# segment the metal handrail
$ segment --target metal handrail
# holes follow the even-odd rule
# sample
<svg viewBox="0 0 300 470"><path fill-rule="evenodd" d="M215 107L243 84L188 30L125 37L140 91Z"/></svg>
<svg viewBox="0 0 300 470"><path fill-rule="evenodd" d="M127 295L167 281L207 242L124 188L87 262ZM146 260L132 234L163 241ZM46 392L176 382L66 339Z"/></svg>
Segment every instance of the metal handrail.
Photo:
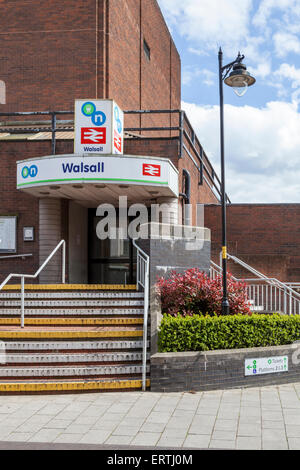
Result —
<svg viewBox="0 0 300 470"><path fill-rule="evenodd" d="M288 285L274 278L269 278L238 258L229 254L228 253L228 258L232 260L255 275L258 278L244 279L238 279L234 277L232 278L236 281L246 282L249 300L254 303L255 301L262 302L263 306L267 306L265 310L276 308L283 309L284 313L293 314L300 314L300 294L294 290ZM217 276L222 275L222 268L212 261L211 264L210 272L213 279Z"/></svg>
<svg viewBox="0 0 300 470"><path fill-rule="evenodd" d="M178 132L179 143L179 158L182 158L185 151L199 172L199 185L204 180L218 199L221 197L221 182L199 140L189 120L185 111L178 109L169 109L161 110L125 110L123 114L127 115L148 116L152 114L157 115L178 115L178 126L132 127L125 127L124 132L146 132L159 131ZM74 128L74 120L66 120L58 119L58 117L69 116L74 116L74 110L68 110L64 111L47 111L25 112L1 112L0 117L19 117L42 116L50 116L52 120L41 120L36 122L30 121L20 121L7 122L5 121L0 123L0 134L7 131L6 127L9 127L8 132L11 134L23 134L37 132L50 132L52 136L52 154L56 155L56 134L61 131L66 132L73 132ZM229 204L231 201L226 193L226 199ZM19 124L18 128L14 129L12 127Z"/></svg>
<svg viewBox="0 0 300 470"><path fill-rule="evenodd" d="M133 244L137 251L137 286L141 286L144 290L144 311L143 334L143 340L142 379L142 390L146 392L146 380L147 358L147 348L148 324L149 302L149 281L150 261L150 257L137 245L136 240L133 240Z"/></svg>
<svg viewBox="0 0 300 470"><path fill-rule="evenodd" d="M25 278L33 279L38 277L48 263L60 248L62 245L62 284L65 284L65 276L66 270L65 266L66 260L66 244L65 240L61 240L54 250L51 253L44 262L35 274L31 275L25 274L16 274L12 273L4 280L0 286L0 292L6 284L14 277L21 278L21 328L24 328L25 306L25 299L24 301L25 293Z"/></svg>
<svg viewBox="0 0 300 470"><path fill-rule="evenodd" d="M5 259L10 259L31 257L34 255L32 254L21 254L17 255L13 255L5 256L0 256L0 260Z"/></svg>
<svg viewBox="0 0 300 470"><path fill-rule="evenodd" d="M282 282L275 278L269 278L249 265L238 258L229 254L228 253L228 258L233 260L235 262L254 274L259 278L266 281L267 282L272 282L274 286L275 284L283 289L287 289L290 293L292 295L299 298L300 301L300 294L293 289L288 285Z"/></svg>

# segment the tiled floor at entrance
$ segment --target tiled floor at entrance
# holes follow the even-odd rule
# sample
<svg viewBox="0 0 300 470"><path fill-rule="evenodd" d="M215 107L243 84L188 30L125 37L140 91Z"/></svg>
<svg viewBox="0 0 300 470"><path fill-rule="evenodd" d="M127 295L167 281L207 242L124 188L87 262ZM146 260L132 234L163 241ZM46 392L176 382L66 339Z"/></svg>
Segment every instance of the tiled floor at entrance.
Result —
<svg viewBox="0 0 300 470"><path fill-rule="evenodd" d="M177 393L169 394L134 392L120 393L32 396L0 396L0 441L94 444L103 444L119 446L149 446L205 449L209 448L224 449L300 449L300 384L295 384L251 389L190 393Z"/></svg>

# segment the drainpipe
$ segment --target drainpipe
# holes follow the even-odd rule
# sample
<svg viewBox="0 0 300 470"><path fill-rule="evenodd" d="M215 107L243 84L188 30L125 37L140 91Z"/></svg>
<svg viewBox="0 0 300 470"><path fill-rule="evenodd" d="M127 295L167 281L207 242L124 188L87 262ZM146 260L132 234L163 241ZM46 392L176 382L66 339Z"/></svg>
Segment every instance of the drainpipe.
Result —
<svg viewBox="0 0 300 470"><path fill-rule="evenodd" d="M185 169L183 169L183 175L185 182L185 193L180 193L179 195L184 198L185 202L184 206L184 220L183 225L191 226L192 224L192 218L190 202L190 192L191 185L190 181L191 181L190 173Z"/></svg>

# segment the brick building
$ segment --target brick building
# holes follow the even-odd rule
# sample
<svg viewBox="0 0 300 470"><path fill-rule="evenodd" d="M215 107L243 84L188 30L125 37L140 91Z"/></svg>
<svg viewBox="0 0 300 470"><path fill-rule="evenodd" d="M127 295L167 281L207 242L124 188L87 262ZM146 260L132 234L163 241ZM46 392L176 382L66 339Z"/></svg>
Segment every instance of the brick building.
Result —
<svg viewBox="0 0 300 470"><path fill-rule="evenodd" d="M0 338L8 351L7 364L0 364L0 393L68 392L144 389L150 386L150 353L157 352L157 336L162 310L154 288L158 275L164 275L172 269L183 270L196 266L209 273L212 259L218 263L221 236L220 181L186 115L181 109L181 68L179 56L156 0L3 0L1 6L0 50L0 283L11 273L34 274L58 245L66 248L66 262L58 251L37 278L28 280L20 285L6 285L0 292ZM240 257L265 273L286 280L300 280L298 261L299 205L243 205L229 204L228 209L229 252ZM162 220L158 219L159 233L136 243L131 237L100 239L95 228L104 218L96 212L100 204L110 204L117 209L118 224L121 218L120 196L126 196L128 205L142 203L148 217L153 204L164 204L173 233L166 237ZM253 311L261 307L262 294L272 300L270 309L285 306L285 313L300 313L300 298L270 282L254 288ZM91 140L83 151L76 150L78 116L93 120L81 132L81 143ZM194 231L199 236L196 241L188 235L177 236L176 228L199 225ZM104 99L111 114L98 110ZM205 212L204 222L197 218L199 205ZM231 266L239 278L248 274ZM101 144L111 143L111 150L105 153ZM21 279L14 277L11 281L19 284Z"/></svg>
<svg viewBox="0 0 300 470"><path fill-rule="evenodd" d="M227 226L228 252L232 255L237 257L269 278L273 277L283 282L291 283L300 282L300 258L299 254L300 214L300 204L229 204L227 208ZM221 232L221 207L214 204L205 205L205 225L211 229L211 239L212 259L219 264ZM229 261L229 269L237 278L245 279L253 276L241 266Z"/></svg>
<svg viewBox="0 0 300 470"><path fill-rule="evenodd" d="M219 206L220 182L186 116L180 109L181 97L181 69L180 58L156 0L78 0L58 1L17 0L12 2L4 1L1 7L5 21L0 26L0 110L1 114L0 153L0 169L5 178L0 189L2 216L17 215L17 235L16 254L33 254L27 258L12 258L0 267L1 276L13 271L32 272L62 237L73 246L70 234L76 228L70 226L70 210L75 210L72 198L57 190L48 188L33 195L16 189L16 161L51 155L73 155L72 125L75 98L114 99L125 112L125 135L124 154L164 158L170 161L178 172L178 189L175 200L178 206L177 223L196 224L197 204L206 204L205 224L212 232L212 253L214 261L218 261L221 237L220 228L221 215ZM297 265L298 205L234 205L228 205L228 227L229 251L268 275L287 281L300 281ZM173 200L150 188L146 197L135 196L124 188L121 193L128 196L131 202L144 202L148 204ZM52 134L53 114L20 116L11 113L69 111L66 115L55 115L57 128L54 151ZM89 211L108 198L107 190L105 196L91 201L79 210L87 226ZM56 221L51 220L51 230L47 226L42 206L55 205ZM27 225L35 229L35 241L24 241L23 230ZM188 201L192 206L192 212L184 217L184 206ZM231 269L240 277L247 274L232 264ZM81 189L72 197L80 207ZM164 111L161 113L140 113L141 110ZM266 219L272 229L265 233ZM82 233L77 236L85 239L89 235ZM88 280L86 275L73 280Z"/></svg>
<svg viewBox="0 0 300 470"><path fill-rule="evenodd" d="M0 79L6 90L6 95L0 106L0 171L5 177L0 189L1 205L0 216L17 216L17 240L15 249L0 267L1 277L13 272L33 273L61 239L66 239L68 248L67 278L68 282L119 283L135 281L135 250L128 245L122 255L93 257L91 250L91 232L96 208L100 203L111 202L117 205L117 196L126 195L130 203L142 202L148 205L167 202L173 208L172 217L175 224L196 224L197 204L217 203L220 192L220 182L185 114L180 110L181 96L181 69L180 58L156 0L54 0L48 1L20 0L16 2L3 2L2 13L6 20L0 27ZM106 184L103 188L87 184L83 189L74 185L43 185L34 190L28 187L16 188L16 161L30 161L52 155L72 157L74 153L73 141L74 101L81 98L94 99L113 99L125 113L125 132L124 155L158 159L167 159L176 179L176 192L161 191L153 185L143 189L130 185ZM40 277L39 282L58 282L61 262L55 260ZM26 226L34 229L34 240L30 241L23 239ZM101 264L115 267L110 275L105 267L98 273ZM184 210L187 202L193 205L191 213ZM5 248L0 246L2 255L7 255ZM103 247L104 251L112 252L112 247ZM19 113L42 113L28 115ZM24 253L32 256L20 257ZM65 111L63 115L54 112Z"/></svg>

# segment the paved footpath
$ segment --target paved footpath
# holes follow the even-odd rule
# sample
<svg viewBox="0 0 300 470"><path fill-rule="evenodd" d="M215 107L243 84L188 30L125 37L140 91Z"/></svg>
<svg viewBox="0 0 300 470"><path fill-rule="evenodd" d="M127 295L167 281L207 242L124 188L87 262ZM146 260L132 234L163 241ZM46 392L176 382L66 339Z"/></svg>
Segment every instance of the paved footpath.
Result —
<svg viewBox="0 0 300 470"><path fill-rule="evenodd" d="M14 443L43 443L100 445L132 448L137 447L185 448L206 449L210 448L223 449L300 449L300 383L296 384L249 389L191 393L176 393L170 394L134 392L120 393L32 396L0 396L0 438L2 449L5 442Z"/></svg>

